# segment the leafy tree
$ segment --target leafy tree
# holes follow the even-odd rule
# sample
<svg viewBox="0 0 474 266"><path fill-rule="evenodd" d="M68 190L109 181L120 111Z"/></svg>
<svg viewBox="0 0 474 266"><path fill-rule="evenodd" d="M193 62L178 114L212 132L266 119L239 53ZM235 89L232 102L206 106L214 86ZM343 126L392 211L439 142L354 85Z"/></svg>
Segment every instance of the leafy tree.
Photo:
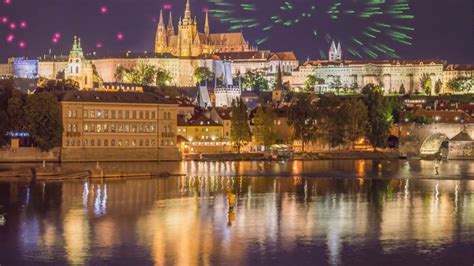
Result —
<svg viewBox="0 0 474 266"><path fill-rule="evenodd" d="M306 151L305 150L305 143L316 138L316 113L315 107L308 96L304 94L298 94L293 102L289 108L288 125L294 128L295 132L295 138L301 140L302 144L302 152Z"/></svg>
<svg viewBox="0 0 474 266"><path fill-rule="evenodd" d="M355 82L351 84L350 89L353 93L357 92L357 91L359 87L358 83L356 82Z"/></svg>
<svg viewBox="0 0 474 266"><path fill-rule="evenodd" d="M276 143L277 136L274 130L274 122L276 115L271 107L267 106L260 106L257 110L254 120L255 129L254 134L255 140L258 145L262 145L267 148Z"/></svg>
<svg viewBox="0 0 474 266"><path fill-rule="evenodd" d="M47 92L43 92L31 95L27 99L25 108L26 118L26 126L31 138L36 146L40 148L43 151L48 151L53 148L60 145L61 141L62 129L61 116L59 104L56 98L51 94Z"/></svg>
<svg viewBox="0 0 474 266"><path fill-rule="evenodd" d="M377 147L384 147L388 138L390 134L390 129L393 123L392 112L390 105L387 101L383 96L382 88L376 87L367 94L365 101L368 108L368 124L367 137L373 147L375 152Z"/></svg>
<svg viewBox="0 0 474 266"><path fill-rule="evenodd" d="M0 109L0 146L1 146L7 143L8 138L7 138L6 134L9 130L9 121L8 116L6 111Z"/></svg>
<svg viewBox="0 0 474 266"><path fill-rule="evenodd" d="M331 83L331 88L336 90L336 94L339 94L339 90L342 88L342 84L340 78L340 76L336 76Z"/></svg>
<svg viewBox="0 0 474 266"><path fill-rule="evenodd" d="M59 71L56 75L56 79L60 80L64 80L65 78L65 70L63 70Z"/></svg>
<svg viewBox="0 0 474 266"><path fill-rule="evenodd" d="M447 83L447 87L456 92L467 92L471 91L474 86L474 78L462 77L459 77L452 79Z"/></svg>
<svg viewBox="0 0 474 266"><path fill-rule="evenodd" d="M245 104L242 99L232 100L231 119L231 139L236 145L238 149L238 153L240 154L240 149L243 144L251 140L250 130L248 120L247 108Z"/></svg>
<svg viewBox="0 0 474 266"><path fill-rule="evenodd" d="M344 143L345 139L345 128L351 115L350 111L346 112L348 108L342 108L340 98L334 95L328 95L320 98L320 99L317 105L316 120L317 118L317 129L318 135L327 141L331 147L335 147Z"/></svg>
<svg viewBox="0 0 474 266"><path fill-rule="evenodd" d="M93 76L93 83L95 84L99 84L100 87L103 83L103 80L99 73L98 72L95 64L92 64Z"/></svg>
<svg viewBox="0 0 474 266"><path fill-rule="evenodd" d="M275 86L274 86L276 90L284 90L285 88L283 84L283 81L281 68L279 65L278 70L275 82Z"/></svg>
<svg viewBox="0 0 474 266"><path fill-rule="evenodd" d="M430 95L431 95L432 85L432 83L430 75L427 73L423 73L421 77L420 78L420 83L421 89L425 94Z"/></svg>
<svg viewBox="0 0 474 266"><path fill-rule="evenodd" d="M24 107L26 103L27 97L28 96L22 93L18 90L14 90L13 93L12 97L8 100L8 105L7 110L8 118L10 125L9 129L16 131L23 130L24 128L26 123L25 118Z"/></svg>
<svg viewBox="0 0 474 266"><path fill-rule="evenodd" d="M436 95L440 94L442 86L442 84L441 80L438 79L435 84L434 91Z"/></svg>
<svg viewBox="0 0 474 266"><path fill-rule="evenodd" d="M349 114L350 118L347 122L346 129L346 134L347 138L353 145L355 141L364 136L367 131L368 111L367 107L364 102L354 97L350 99L343 102L341 109L344 110L340 112L345 115Z"/></svg>
<svg viewBox="0 0 474 266"><path fill-rule="evenodd" d="M361 89L361 93L364 95L368 95L371 91L375 89L376 87L373 83L369 83L367 84Z"/></svg>
<svg viewBox="0 0 474 266"><path fill-rule="evenodd" d="M403 83L400 85L399 92L400 95L405 95L406 94L406 90Z"/></svg>
<svg viewBox="0 0 474 266"><path fill-rule="evenodd" d="M264 76L264 73L259 71L254 70L247 72L242 78L242 88L246 90L251 90L257 92L264 91L268 91L269 89L269 84L267 80Z"/></svg>
<svg viewBox="0 0 474 266"><path fill-rule="evenodd" d="M325 80L321 78L318 78L314 75L308 75L306 79L304 87L307 92L312 91L315 85L320 85L325 83Z"/></svg>
<svg viewBox="0 0 474 266"><path fill-rule="evenodd" d="M210 80L213 76L213 74L209 69L208 67L199 67L195 69L193 74L193 78L197 84L201 84L201 82Z"/></svg>
<svg viewBox="0 0 474 266"><path fill-rule="evenodd" d="M44 80L39 83L37 90L37 92L57 92L75 90L79 90L79 83L76 81L69 79L65 80Z"/></svg>
<svg viewBox="0 0 474 266"><path fill-rule="evenodd" d="M159 68L157 71L156 76L156 85L160 88L162 88L169 85L172 81L172 78L170 74L167 70Z"/></svg>
<svg viewBox="0 0 474 266"><path fill-rule="evenodd" d="M157 76L158 70L155 66L151 65L141 64L136 66L131 69L128 69L122 66L117 66L115 74L115 78L117 82L121 82L138 84L147 85L154 85L156 81L155 81Z"/></svg>

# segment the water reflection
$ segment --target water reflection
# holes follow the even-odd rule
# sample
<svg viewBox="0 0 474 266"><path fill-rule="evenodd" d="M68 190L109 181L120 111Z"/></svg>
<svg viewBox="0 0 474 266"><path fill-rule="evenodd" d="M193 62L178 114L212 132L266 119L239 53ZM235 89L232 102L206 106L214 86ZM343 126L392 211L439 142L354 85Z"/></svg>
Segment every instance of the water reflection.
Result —
<svg viewBox="0 0 474 266"><path fill-rule="evenodd" d="M0 262L59 262L73 264L108 262L128 263L134 261L159 265L232 264L272 263L287 264L298 262L309 265L313 259L326 264L364 264L369 256L382 264L386 255L400 262L408 258L416 260L420 254L424 256L424 261L435 262L449 258L448 254L461 254L472 244L474 224L474 180L384 179L343 179L291 177L272 178L268 177L183 176L164 179L135 180L102 182L43 183L31 185L13 183L0 183L0 204L4 206L8 220L6 225L0 228L2 257ZM235 205L229 198L235 195ZM231 163L230 170L237 166ZM118 262L116 256L122 257Z"/></svg>

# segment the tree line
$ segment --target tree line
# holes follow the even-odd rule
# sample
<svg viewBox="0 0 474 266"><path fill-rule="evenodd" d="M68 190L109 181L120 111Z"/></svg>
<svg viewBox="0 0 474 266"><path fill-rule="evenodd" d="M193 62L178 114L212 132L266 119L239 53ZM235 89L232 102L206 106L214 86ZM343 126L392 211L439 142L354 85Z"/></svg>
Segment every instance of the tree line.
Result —
<svg viewBox="0 0 474 266"><path fill-rule="evenodd" d="M314 97L306 93L299 93L294 96L288 108L288 124L293 130L293 139L301 141L303 152L307 143L318 141L326 143L332 148L349 144L353 146L356 141L362 138L366 139L375 150L386 146L395 117L398 116L398 103L394 100L384 97L382 88L378 86L370 86L362 96L342 98L335 95L325 95L318 97ZM275 132L275 119L276 115L272 107L267 105L262 105L257 108L253 122L254 128L253 132L250 131L248 112L247 108L242 100L232 102L231 139L236 145L239 152L241 146L252 140L252 132L255 144L269 147L278 142L278 137Z"/></svg>
<svg viewBox="0 0 474 266"><path fill-rule="evenodd" d="M40 88L33 94L26 94L14 88L13 79L0 81L0 145L6 145L10 138L9 133L18 132L28 132L29 135L28 142L44 151L47 151L61 144L62 130L63 130L61 116L60 106L56 97L45 88Z"/></svg>

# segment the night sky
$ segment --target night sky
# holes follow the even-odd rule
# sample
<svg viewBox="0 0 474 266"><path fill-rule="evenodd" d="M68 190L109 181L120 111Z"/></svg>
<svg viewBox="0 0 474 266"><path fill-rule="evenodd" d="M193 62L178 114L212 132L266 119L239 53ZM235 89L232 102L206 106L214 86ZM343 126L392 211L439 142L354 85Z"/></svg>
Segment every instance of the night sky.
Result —
<svg viewBox="0 0 474 266"><path fill-rule="evenodd" d="M7 57L14 56L36 57L47 53L50 48L54 54L66 54L70 49L74 34L82 38L83 47L86 52L95 51L100 54L109 54L128 51L152 51L156 24L160 8L172 6L176 30L178 17L183 15L185 0L173 1L147 0L0 0L0 61L5 62ZM412 32L411 46L400 45L396 47L399 56L408 59L445 59L452 63L474 63L474 1L470 0L414 0L410 2L411 13L416 17L408 23L416 29ZM308 30L308 25L301 24L284 30L275 30L269 33L269 40L260 45L258 49L270 49L275 51L294 50L301 61L310 58L315 59L319 58L319 49L327 51L327 45L314 40L314 36ZM200 31L202 31L204 20L203 10L211 7L207 0L191 0L193 15L197 16ZM337 34L353 34L360 30L356 24L340 20ZM211 18L211 32L227 32L228 25L224 25L215 18ZM261 36L261 32L244 28L243 33L252 44ZM321 22L319 26L330 32L333 24ZM270 5L276 1L270 0L256 0L260 6L267 1ZM319 2L314 0L292 0L296 2Z"/></svg>

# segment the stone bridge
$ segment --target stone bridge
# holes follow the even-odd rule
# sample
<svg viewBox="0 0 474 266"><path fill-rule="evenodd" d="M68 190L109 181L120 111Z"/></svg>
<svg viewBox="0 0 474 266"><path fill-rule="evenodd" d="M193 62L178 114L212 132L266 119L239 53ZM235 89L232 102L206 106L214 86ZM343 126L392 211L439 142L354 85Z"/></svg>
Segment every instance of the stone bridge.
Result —
<svg viewBox="0 0 474 266"><path fill-rule="evenodd" d="M408 124L403 124L395 125L392 129L392 135L399 137L400 150L400 154L406 154L410 156L414 156L433 155L439 152L441 147L445 142L449 142L449 140L464 130L469 134L472 139L474 139L474 124L452 124L440 123L425 125L410 123Z"/></svg>

